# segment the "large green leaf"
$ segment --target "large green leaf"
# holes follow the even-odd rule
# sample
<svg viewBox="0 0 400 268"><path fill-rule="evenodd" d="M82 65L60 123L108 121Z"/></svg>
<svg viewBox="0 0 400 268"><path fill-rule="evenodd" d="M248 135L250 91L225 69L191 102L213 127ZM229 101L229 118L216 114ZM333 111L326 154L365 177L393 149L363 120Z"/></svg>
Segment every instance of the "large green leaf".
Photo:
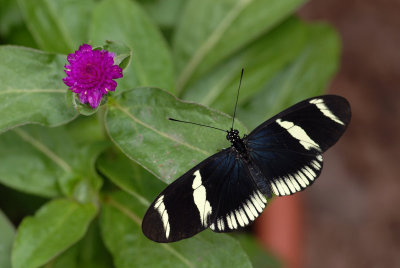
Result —
<svg viewBox="0 0 400 268"><path fill-rule="evenodd" d="M132 161L125 155L121 151L110 150L101 155L96 162L96 166L101 173L121 189L133 196L144 205L148 206L151 202L147 201L155 198L166 186L166 184L157 179L140 165Z"/></svg>
<svg viewBox="0 0 400 268"><path fill-rule="evenodd" d="M239 100L239 104L244 103L264 87L266 83L281 71L286 65L295 60L299 53L306 43L307 31L308 29L305 24L294 18L290 18L280 25L236 54L214 68L204 76L199 79L185 91L184 98L198 102L202 104L216 108L223 111L228 112L232 110L232 102L236 96L239 82L240 70L244 67L244 75Z"/></svg>
<svg viewBox="0 0 400 268"><path fill-rule="evenodd" d="M329 26L322 24L313 24L308 27L307 34L307 43L301 50L295 59L266 83L262 90L251 99L243 108L238 110L238 117L244 121L249 128L253 128L266 119L281 111L281 110L306 98L322 94L330 79L336 71L338 67L340 48L340 43L336 32Z"/></svg>
<svg viewBox="0 0 400 268"><path fill-rule="evenodd" d="M65 57L60 55L45 53L36 50L11 46L0 46L0 114L2 115L0 119L0 132L19 125L30 123L36 123L48 126L54 126L64 124L74 118L77 114L70 104L68 106L65 98L66 88L61 79L66 75L63 72L65 61Z"/></svg>
<svg viewBox="0 0 400 268"><path fill-rule="evenodd" d="M106 40L111 40L124 43L131 49L133 53L130 66L124 72L124 78L118 81L120 89L124 90L132 88L136 86L152 86L164 88L173 91L174 85L174 79L172 59L169 49L161 34L147 14L141 8L138 4L133 1L125 0L105 0L98 5L94 10L91 28L90 29L90 39L96 43L101 44Z"/></svg>
<svg viewBox="0 0 400 268"><path fill-rule="evenodd" d="M114 263L117 268L143 267L251 267L250 261L236 240L224 234L217 234L210 231L206 231L190 239L170 244L159 244L149 240L143 235L140 226L141 222L141 218L147 207L134 198L124 193L120 192L107 197L101 215L101 227L104 241L107 247L113 255Z"/></svg>
<svg viewBox="0 0 400 268"><path fill-rule="evenodd" d="M71 128L73 134L73 127L61 127L49 129L41 126L24 126L0 135L0 157L2 160L0 167L0 182L8 186L16 189L22 191L47 197L53 197L62 195L73 196L78 199L83 199L92 198L95 191L99 190L101 183L94 170L94 162L100 151L104 148L103 144L98 142L83 144L78 135L76 139L66 131ZM88 132L90 128L81 128L81 131ZM83 134L83 142L86 138Z"/></svg>
<svg viewBox="0 0 400 268"><path fill-rule="evenodd" d="M197 163L216 152L221 148L229 146L229 142L225 139L225 133L216 130L169 121L168 117L200 123L227 129L231 127L231 117L218 111L212 110L200 105L181 101L164 91L156 88L137 88L123 93L109 100L108 110L106 116L106 128L111 138L122 151L132 159L166 182L170 182ZM245 133L245 129L238 121L234 127Z"/></svg>
<svg viewBox="0 0 400 268"><path fill-rule="evenodd" d="M77 49L82 43L87 42L87 33L89 24L89 20L94 4L94 0L87 0L83 1L79 0L37 0L33 1L27 0L18 0L20 6L25 18L26 23L35 40L41 49L48 51L60 53L70 53Z"/></svg>
<svg viewBox="0 0 400 268"><path fill-rule="evenodd" d="M15 234L15 230L14 227L0 209L0 263L0 267L5 268L11 268L11 250L14 239Z"/></svg>
<svg viewBox="0 0 400 268"><path fill-rule="evenodd" d="M166 29L170 29L174 28L179 21L182 10L187 0L171 0L153 1L143 0L139 1L153 19L161 28Z"/></svg>
<svg viewBox="0 0 400 268"><path fill-rule="evenodd" d="M193 76L196 77L203 74L216 64L273 27L275 25L291 14L305 0L289 0L285 1L277 0L223 0L219 1L209 0L198 1L192 0L187 5L179 25L177 29L174 41L174 54L178 75L177 88L178 92L182 90Z"/></svg>
<svg viewBox="0 0 400 268"><path fill-rule="evenodd" d="M13 268L34 268L44 264L68 248L83 237L89 224L95 215L97 210L93 204L80 204L71 200L59 199L46 204L32 217L26 217L19 226L14 245L12 255L12 260Z"/></svg>
<svg viewBox="0 0 400 268"><path fill-rule="evenodd" d="M257 241L258 238L254 236L247 233L235 233L231 235L239 242L249 257L251 261L254 268L266 268L264 267L273 268L280 268L284 267L282 263L278 258L271 253L265 250L263 245L261 245L259 241Z"/></svg>
<svg viewBox="0 0 400 268"><path fill-rule="evenodd" d="M17 45L26 46L34 48L38 47L34 41L32 36L28 30L23 17L22 13L16 0L0 0L0 43Z"/></svg>
<svg viewBox="0 0 400 268"><path fill-rule="evenodd" d="M95 219L91 224L84 237L80 241L44 266L43 268L110 268L114 267L112 264L112 258L110 254L106 249L101 237L98 219Z"/></svg>
<svg viewBox="0 0 400 268"><path fill-rule="evenodd" d="M1 5L0 14L0 35L2 39L12 33L13 28L17 27L23 24L23 20L17 2L13 0L0 0L0 7Z"/></svg>

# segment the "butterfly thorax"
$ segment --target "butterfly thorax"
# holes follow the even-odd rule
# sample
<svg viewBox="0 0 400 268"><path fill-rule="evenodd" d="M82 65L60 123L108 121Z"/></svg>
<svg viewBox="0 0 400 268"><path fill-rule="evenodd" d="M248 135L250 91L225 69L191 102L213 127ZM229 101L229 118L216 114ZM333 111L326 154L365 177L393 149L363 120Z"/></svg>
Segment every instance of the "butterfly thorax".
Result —
<svg viewBox="0 0 400 268"><path fill-rule="evenodd" d="M227 131L227 135L226 137L228 141L229 141L239 154L243 155L243 156L247 155L247 150L244 142L243 139L241 139L239 135L239 131L235 129L229 129L231 130Z"/></svg>

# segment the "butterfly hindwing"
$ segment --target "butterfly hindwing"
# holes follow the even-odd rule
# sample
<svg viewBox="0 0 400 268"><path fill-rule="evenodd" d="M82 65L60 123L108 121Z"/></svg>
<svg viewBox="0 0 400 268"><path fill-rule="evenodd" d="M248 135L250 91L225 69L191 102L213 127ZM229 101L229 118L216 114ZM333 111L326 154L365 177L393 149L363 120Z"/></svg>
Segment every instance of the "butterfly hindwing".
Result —
<svg viewBox="0 0 400 268"><path fill-rule="evenodd" d="M228 232L246 226L260 214L265 206L266 200L257 189L245 164L240 160L235 158L236 154L231 147L220 152L208 158L187 172L167 187L155 200L150 206L143 220L142 227L143 233L152 240L158 242L172 242L190 237L209 227L217 232Z"/></svg>
<svg viewBox="0 0 400 268"><path fill-rule="evenodd" d="M323 164L322 153L324 152L337 141L344 132L350 120L350 107L347 101L342 97L331 95L326 95L309 99L301 102L287 109L260 125L245 138L251 159L260 168L273 192L277 195L289 195L302 190L311 185L320 174Z"/></svg>

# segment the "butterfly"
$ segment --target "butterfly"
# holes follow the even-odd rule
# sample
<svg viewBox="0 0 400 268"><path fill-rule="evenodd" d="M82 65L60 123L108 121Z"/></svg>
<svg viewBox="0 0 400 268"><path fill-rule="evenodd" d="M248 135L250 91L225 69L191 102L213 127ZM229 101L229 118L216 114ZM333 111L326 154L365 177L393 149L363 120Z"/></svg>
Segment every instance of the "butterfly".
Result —
<svg viewBox="0 0 400 268"><path fill-rule="evenodd" d="M322 153L337 142L348 126L351 116L351 111L349 103L345 98L335 95L325 95L307 99L292 106L269 119L241 138L238 130L232 128L227 131L226 138L232 145L209 157L188 171L164 189L149 207L143 219L142 230L145 236L154 241L163 243L178 241L192 236L208 228L216 232L230 232L248 225L254 221L261 213L267 204L267 199L274 195L279 196L290 195L303 190L313 184L321 172L323 165Z"/></svg>

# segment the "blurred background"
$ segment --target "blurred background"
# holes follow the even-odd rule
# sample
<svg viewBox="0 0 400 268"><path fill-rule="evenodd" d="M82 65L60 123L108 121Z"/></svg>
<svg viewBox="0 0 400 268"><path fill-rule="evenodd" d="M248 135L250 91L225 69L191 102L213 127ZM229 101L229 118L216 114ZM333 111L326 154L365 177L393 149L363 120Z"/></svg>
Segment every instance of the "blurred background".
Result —
<svg viewBox="0 0 400 268"><path fill-rule="evenodd" d="M342 40L342 51L340 68L329 87L329 93L342 95L350 101L353 114L351 124L341 140L323 156L326 164L321 177L311 190L305 191L286 199L280 198L273 201L277 209L265 211L265 219L279 214L284 203L295 203L287 206L303 206L305 214L297 218L304 221L304 232L297 235L299 241L293 240L283 245L278 245L279 238L274 239L274 231L269 231L270 236L266 240L272 250L286 256L286 263L290 263L294 267L400 267L400 191L400 80L400 0L373 1L318 0L310 1L299 10L300 17L308 21L327 21L338 30ZM296 247L304 253L297 254L290 250ZM276 223L273 227L271 223L266 228L276 228ZM289 223L280 222L284 225Z"/></svg>

